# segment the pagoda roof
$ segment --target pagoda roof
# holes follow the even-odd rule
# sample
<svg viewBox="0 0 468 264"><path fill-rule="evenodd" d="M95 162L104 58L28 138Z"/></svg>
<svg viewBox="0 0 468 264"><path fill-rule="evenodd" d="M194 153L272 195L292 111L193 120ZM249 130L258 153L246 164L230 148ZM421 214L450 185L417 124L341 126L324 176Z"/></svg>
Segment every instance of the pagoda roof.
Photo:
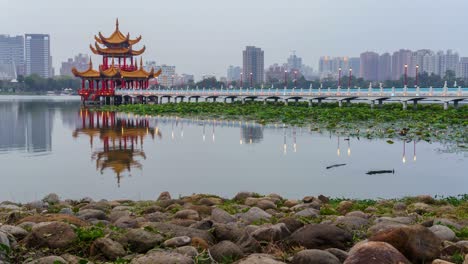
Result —
<svg viewBox="0 0 468 264"><path fill-rule="evenodd" d="M93 69L93 67L91 59L89 60L88 69L84 71L78 71L74 66L71 70L75 77L79 77L94 78L99 78L101 73Z"/></svg>
<svg viewBox="0 0 468 264"><path fill-rule="evenodd" d="M102 66L101 65L99 71L102 76L109 77L118 77L120 75L120 71L118 67L115 67L114 63L114 59L112 59L112 63L110 67L105 70L102 70Z"/></svg>
<svg viewBox="0 0 468 264"><path fill-rule="evenodd" d="M119 29L119 23L117 18L116 21L116 26L114 31L109 37L105 37L99 32L98 36L100 37L95 36L95 40L99 43L104 45L109 44L113 45L118 44L125 44L132 45L138 43L141 39L142 37L140 36L135 39L130 39L130 35L128 32L125 36Z"/></svg>
<svg viewBox="0 0 468 264"><path fill-rule="evenodd" d="M120 56L125 55L137 56L143 54L146 48L144 45L143 48L139 50L133 50L131 45L128 47L108 48L104 48L100 47L96 42L94 46L90 45L90 48L93 53L99 55L116 56L116 57Z"/></svg>
<svg viewBox="0 0 468 264"><path fill-rule="evenodd" d="M141 59L140 57L140 65L139 69L134 71L130 71L120 70L120 73L123 78L154 78L154 67L153 69L152 67L150 72L145 71L143 67L142 57Z"/></svg>

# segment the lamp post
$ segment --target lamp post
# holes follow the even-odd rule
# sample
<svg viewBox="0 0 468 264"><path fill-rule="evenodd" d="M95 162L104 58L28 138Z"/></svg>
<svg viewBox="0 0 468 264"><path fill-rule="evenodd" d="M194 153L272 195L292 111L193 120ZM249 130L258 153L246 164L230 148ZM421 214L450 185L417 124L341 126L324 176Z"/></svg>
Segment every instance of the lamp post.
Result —
<svg viewBox="0 0 468 264"><path fill-rule="evenodd" d="M242 88L243 84L243 74L241 71L240 76L240 88Z"/></svg>
<svg viewBox="0 0 468 264"><path fill-rule="evenodd" d="M419 71L419 65L416 65L416 73L415 82L415 86L418 87L418 83L419 77L418 79Z"/></svg>
<svg viewBox="0 0 468 264"><path fill-rule="evenodd" d="M352 68L350 68L349 71L348 85L348 89L350 89L351 85L352 72Z"/></svg>
<svg viewBox="0 0 468 264"><path fill-rule="evenodd" d="M284 78L285 90L287 87L287 70L283 71L285 72Z"/></svg>
<svg viewBox="0 0 468 264"><path fill-rule="evenodd" d="M297 71L298 70L294 71L294 85L296 89L297 86Z"/></svg>
<svg viewBox="0 0 468 264"><path fill-rule="evenodd" d="M252 86L253 84L253 74L251 71L250 76L250 88L254 87Z"/></svg>
<svg viewBox="0 0 468 264"><path fill-rule="evenodd" d="M339 70L338 83L338 87L341 87L341 75L342 69L340 66Z"/></svg>
<svg viewBox="0 0 468 264"><path fill-rule="evenodd" d="M406 63L404 66L404 85L406 88L407 84L407 78L408 70L408 66Z"/></svg>

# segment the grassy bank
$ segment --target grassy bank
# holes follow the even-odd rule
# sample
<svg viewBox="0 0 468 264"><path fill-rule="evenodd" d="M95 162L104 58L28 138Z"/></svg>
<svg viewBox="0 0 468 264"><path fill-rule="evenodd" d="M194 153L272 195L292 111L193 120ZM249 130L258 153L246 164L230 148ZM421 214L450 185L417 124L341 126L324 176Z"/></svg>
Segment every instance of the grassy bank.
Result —
<svg viewBox="0 0 468 264"><path fill-rule="evenodd" d="M244 104L236 103L231 104L217 103L187 103L152 105L126 105L105 107L106 110L129 112L141 115L176 115L184 117L196 116L210 118L233 119L254 120L262 124L280 122L285 124L294 125L310 126L312 130L319 130L324 129L339 133L344 133L350 136L358 136L370 138L391 138L413 139L431 141L442 141L455 142L462 145L468 141L467 129L468 123L468 106L464 105L456 109L443 110L442 106L437 104L419 104L417 110L402 110L401 104L384 104L381 109L370 109L369 104L353 104L348 107L339 108L336 103L325 103L320 106L309 107L306 103L291 104L287 107L279 103L270 103L266 105L258 101Z"/></svg>

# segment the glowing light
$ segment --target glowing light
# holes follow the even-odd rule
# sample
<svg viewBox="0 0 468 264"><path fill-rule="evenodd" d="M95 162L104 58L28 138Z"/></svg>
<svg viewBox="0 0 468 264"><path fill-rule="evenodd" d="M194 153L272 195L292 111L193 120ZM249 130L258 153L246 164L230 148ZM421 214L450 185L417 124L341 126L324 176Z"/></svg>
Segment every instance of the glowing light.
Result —
<svg viewBox="0 0 468 264"><path fill-rule="evenodd" d="M417 160L416 155L413 157L413 161L416 161Z"/></svg>
<svg viewBox="0 0 468 264"><path fill-rule="evenodd" d="M293 150L295 154L297 151L297 145L295 142L293 145Z"/></svg>
<svg viewBox="0 0 468 264"><path fill-rule="evenodd" d="M173 141L175 137L174 132L173 130L171 136Z"/></svg>
<svg viewBox="0 0 468 264"><path fill-rule="evenodd" d="M351 156L351 150L349 146L347 152L348 156Z"/></svg>
<svg viewBox="0 0 468 264"><path fill-rule="evenodd" d="M287 154L287 145L285 144L283 144L283 154Z"/></svg>
<svg viewBox="0 0 468 264"><path fill-rule="evenodd" d="M337 156L340 156L340 150L341 149L337 148Z"/></svg>
<svg viewBox="0 0 468 264"><path fill-rule="evenodd" d="M242 139L240 139L240 145L244 144L243 143Z"/></svg>
<svg viewBox="0 0 468 264"><path fill-rule="evenodd" d="M403 156L402 161L404 163L406 163L406 156Z"/></svg>

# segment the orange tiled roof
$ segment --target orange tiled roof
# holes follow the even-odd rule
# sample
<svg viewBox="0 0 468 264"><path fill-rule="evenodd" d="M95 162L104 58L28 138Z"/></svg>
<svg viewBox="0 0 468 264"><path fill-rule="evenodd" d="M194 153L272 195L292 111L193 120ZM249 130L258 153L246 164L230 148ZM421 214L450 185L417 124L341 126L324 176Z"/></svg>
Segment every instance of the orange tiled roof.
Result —
<svg viewBox="0 0 468 264"><path fill-rule="evenodd" d="M128 43L129 45L133 45L137 43L141 40L141 36L135 39L130 39L130 34L124 35L124 34L120 32L118 18L116 21L116 26L115 31L108 37L104 37L99 31L99 37L95 36L95 39L98 43L103 44L119 44Z"/></svg>
<svg viewBox="0 0 468 264"><path fill-rule="evenodd" d="M99 78L101 73L91 68L93 67L91 59L90 58L88 69L82 72L78 71L74 66L71 70L75 77L79 77L94 78Z"/></svg>

